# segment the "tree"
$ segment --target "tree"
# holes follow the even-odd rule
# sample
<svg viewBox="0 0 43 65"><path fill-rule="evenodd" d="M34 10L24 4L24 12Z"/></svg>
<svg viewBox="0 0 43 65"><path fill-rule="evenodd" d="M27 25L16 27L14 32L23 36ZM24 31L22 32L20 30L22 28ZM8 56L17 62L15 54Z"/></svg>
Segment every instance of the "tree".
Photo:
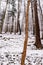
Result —
<svg viewBox="0 0 43 65"><path fill-rule="evenodd" d="M39 4L39 8L40 12L39 10L40 13L41 25L42 37L43 40L43 17L41 5L40 0L38 0Z"/></svg>
<svg viewBox="0 0 43 65"><path fill-rule="evenodd" d="M37 0L34 1L34 5L35 17L35 27L36 39L35 46L38 48L42 48L41 40L40 37L40 33L39 22L38 17L37 6Z"/></svg>
<svg viewBox="0 0 43 65"><path fill-rule="evenodd" d="M35 19L34 8L34 2L35 1L31 0L31 8L32 16L33 28L33 35L35 35Z"/></svg>
<svg viewBox="0 0 43 65"><path fill-rule="evenodd" d="M26 13L25 15L26 11L25 0L24 1L24 8L22 20L22 31L25 32L25 19Z"/></svg>
<svg viewBox="0 0 43 65"><path fill-rule="evenodd" d="M17 32L20 31L20 35L21 35L21 31L20 24L19 18L20 14L20 10L19 5L20 7L19 2L19 0L18 1L18 11L17 22Z"/></svg>
<svg viewBox="0 0 43 65"><path fill-rule="evenodd" d="M11 32L13 32L13 28L14 20L14 0L12 0L12 25Z"/></svg>
<svg viewBox="0 0 43 65"><path fill-rule="evenodd" d="M10 33L14 32L13 30L14 26L13 28L14 21L14 18L16 10L15 5L15 0L12 0L12 25ZM15 31L15 33L16 33L16 32Z"/></svg>
<svg viewBox="0 0 43 65"><path fill-rule="evenodd" d="M2 33L3 23L4 23L5 14L6 14L6 9L5 10L4 9L2 13L0 13L0 17L2 17L0 18L0 33ZM7 0L6 6L7 6L8 3L8 0ZM8 8L6 7L6 8Z"/></svg>
<svg viewBox="0 0 43 65"><path fill-rule="evenodd" d="M26 15L25 27L25 36L24 45L23 52L21 60L21 65L26 65L24 64L25 62L26 52L27 48L28 36L28 14L29 10L30 0L28 0L27 3Z"/></svg>

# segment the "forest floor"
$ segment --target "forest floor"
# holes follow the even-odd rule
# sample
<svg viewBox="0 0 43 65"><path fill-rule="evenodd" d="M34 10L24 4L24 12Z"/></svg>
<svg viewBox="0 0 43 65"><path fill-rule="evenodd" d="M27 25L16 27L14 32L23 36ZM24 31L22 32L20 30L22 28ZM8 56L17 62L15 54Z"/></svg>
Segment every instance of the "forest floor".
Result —
<svg viewBox="0 0 43 65"><path fill-rule="evenodd" d="M15 34L17 35L6 33L8 34L0 34L0 65L20 65L21 63L21 58L23 50L24 42L25 36L23 32L22 35ZM43 65L43 49L41 50L37 50L37 48L33 45L35 42L35 36L34 36L31 34L29 34L28 39L27 50L25 64L28 65ZM43 40L41 40L42 42L43 44Z"/></svg>

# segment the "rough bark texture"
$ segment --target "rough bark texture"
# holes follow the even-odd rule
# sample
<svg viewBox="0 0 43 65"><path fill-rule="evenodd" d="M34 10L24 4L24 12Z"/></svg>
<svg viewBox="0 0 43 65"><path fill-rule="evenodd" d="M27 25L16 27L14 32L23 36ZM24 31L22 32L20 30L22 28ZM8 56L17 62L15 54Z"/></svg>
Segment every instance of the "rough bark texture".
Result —
<svg viewBox="0 0 43 65"><path fill-rule="evenodd" d="M35 16L35 28L36 32L35 30L36 34L36 43L35 44L37 48L42 48L41 40L40 37L40 33L39 22L38 17L37 6L37 0L35 0L34 4Z"/></svg>
<svg viewBox="0 0 43 65"><path fill-rule="evenodd" d="M21 65L25 65L25 60L27 47L28 37L28 14L29 10L30 0L28 0L27 5L26 16L25 27L25 36L24 45L23 52L21 60Z"/></svg>

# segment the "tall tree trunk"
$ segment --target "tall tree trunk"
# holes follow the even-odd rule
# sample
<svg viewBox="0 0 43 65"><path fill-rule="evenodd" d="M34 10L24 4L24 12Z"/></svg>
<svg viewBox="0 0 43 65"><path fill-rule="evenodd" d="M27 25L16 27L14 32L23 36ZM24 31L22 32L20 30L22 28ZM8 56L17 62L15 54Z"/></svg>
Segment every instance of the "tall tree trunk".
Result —
<svg viewBox="0 0 43 65"><path fill-rule="evenodd" d="M19 19L20 13L19 5L20 7L19 2L19 0L18 1L18 11L17 22L17 33L19 30L21 35L20 23Z"/></svg>
<svg viewBox="0 0 43 65"><path fill-rule="evenodd" d="M25 27L25 36L24 45L23 52L21 60L21 65L26 65L24 64L25 62L26 52L27 48L28 36L28 14L29 10L30 0L28 0L27 5L26 16Z"/></svg>
<svg viewBox="0 0 43 65"><path fill-rule="evenodd" d="M32 16L33 28L33 35L35 35L35 20L34 9L34 4L33 0L31 0L31 6Z"/></svg>
<svg viewBox="0 0 43 65"><path fill-rule="evenodd" d="M37 48L42 48L41 40L40 37L40 33L39 22L38 17L37 6L37 0L34 1L34 5L35 15L35 28L36 32L35 30L36 34L36 40L35 44Z"/></svg>
<svg viewBox="0 0 43 65"><path fill-rule="evenodd" d="M26 14L25 15L26 11L25 0L24 1L24 9L22 21L22 31L25 32L25 24L24 26L25 22L25 18Z"/></svg>
<svg viewBox="0 0 43 65"><path fill-rule="evenodd" d="M3 14L0 16L2 16L0 20L0 33L2 33L3 25L6 12L6 8L4 12L3 10ZM7 0L6 7L7 9L8 0Z"/></svg>
<svg viewBox="0 0 43 65"><path fill-rule="evenodd" d="M14 0L12 0L12 23L11 32L10 33L14 32L13 31L13 27L14 21Z"/></svg>
<svg viewBox="0 0 43 65"><path fill-rule="evenodd" d="M41 5L40 0L38 0L39 4L40 14L41 22L41 26L42 38L43 40L43 17Z"/></svg>

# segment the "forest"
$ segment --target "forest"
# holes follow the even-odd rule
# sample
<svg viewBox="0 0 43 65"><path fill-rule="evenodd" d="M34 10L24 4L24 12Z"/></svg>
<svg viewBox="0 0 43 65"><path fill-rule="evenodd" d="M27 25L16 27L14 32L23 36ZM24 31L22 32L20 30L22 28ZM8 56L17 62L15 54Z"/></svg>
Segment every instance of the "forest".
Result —
<svg viewBox="0 0 43 65"><path fill-rule="evenodd" d="M43 0L0 0L0 65L43 65Z"/></svg>

